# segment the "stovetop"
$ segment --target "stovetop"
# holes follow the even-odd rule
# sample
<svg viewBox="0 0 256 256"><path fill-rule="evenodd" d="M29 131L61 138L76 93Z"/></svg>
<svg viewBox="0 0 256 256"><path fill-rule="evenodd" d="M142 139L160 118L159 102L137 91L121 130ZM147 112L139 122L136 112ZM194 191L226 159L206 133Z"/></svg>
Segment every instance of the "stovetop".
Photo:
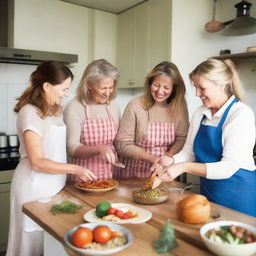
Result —
<svg viewBox="0 0 256 256"><path fill-rule="evenodd" d="M20 157L18 152L10 152L6 153L0 153L0 171L6 170L10 170L15 169L19 162L19 159Z"/></svg>

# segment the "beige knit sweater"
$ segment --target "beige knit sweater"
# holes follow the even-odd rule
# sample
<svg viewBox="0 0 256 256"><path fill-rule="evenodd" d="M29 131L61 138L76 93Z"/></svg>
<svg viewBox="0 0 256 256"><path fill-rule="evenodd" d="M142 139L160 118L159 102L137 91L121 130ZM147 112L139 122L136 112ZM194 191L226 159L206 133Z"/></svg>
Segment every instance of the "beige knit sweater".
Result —
<svg viewBox="0 0 256 256"><path fill-rule="evenodd" d="M137 145L146 135L147 133L149 119L153 122L169 122L174 124L175 130L175 142L169 147L169 151L170 155L174 155L180 151L184 145L188 130L189 124L188 117L187 106L184 106L182 111L180 115L174 118L169 109L169 105L165 103L155 103L153 107L148 110L145 110L142 105L142 96L135 98L129 102L122 117L120 125L118 134L115 142L115 146L118 153L120 155L137 159L141 159L142 154L144 154L145 150Z"/></svg>

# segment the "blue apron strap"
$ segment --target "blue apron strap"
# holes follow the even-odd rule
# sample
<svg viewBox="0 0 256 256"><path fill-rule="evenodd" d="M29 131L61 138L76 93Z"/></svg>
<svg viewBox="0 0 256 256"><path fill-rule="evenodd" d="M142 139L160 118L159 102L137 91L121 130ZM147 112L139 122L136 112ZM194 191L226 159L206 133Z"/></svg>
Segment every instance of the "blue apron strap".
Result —
<svg viewBox="0 0 256 256"><path fill-rule="evenodd" d="M225 111L217 127L220 128L222 128L223 124L224 123L229 112L234 103L238 102L238 100L236 97L230 104Z"/></svg>

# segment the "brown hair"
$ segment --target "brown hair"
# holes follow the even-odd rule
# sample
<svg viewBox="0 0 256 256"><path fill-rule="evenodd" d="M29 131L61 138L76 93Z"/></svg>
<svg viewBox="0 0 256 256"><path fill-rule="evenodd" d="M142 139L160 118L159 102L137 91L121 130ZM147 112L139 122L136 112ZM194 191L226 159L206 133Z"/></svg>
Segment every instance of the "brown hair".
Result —
<svg viewBox="0 0 256 256"><path fill-rule="evenodd" d="M186 104L185 97L185 91L186 91L184 82L178 69L176 65L171 62L165 61L160 63L156 66L153 69L146 77L144 85L144 90L143 105L146 110L150 109L154 104L155 102L153 97L151 93L151 86L155 78L160 75L167 76L172 80L173 84L173 90L171 94L167 100L167 102L170 106L171 111L174 115L179 113L182 108L184 108L185 104Z"/></svg>
<svg viewBox="0 0 256 256"><path fill-rule="evenodd" d="M225 90L226 94L230 97L234 94L240 101L243 101L243 89L239 78L238 73L234 64L230 59L222 60L213 59L209 59L199 64L189 75L191 82L194 75L199 74L203 76L211 81L215 82L217 84L222 84L225 86Z"/></svg>
<svg viewBox="0 0 256 256"><path fill-rule="evenodd" d="M18 113L23 106L27 104L31 104L35 106L39 109L41 117L44 117L50 114L55 116L61 109L60 105L49 106L51 105L46 101L45 96L45 92L42 85L46 82L50 83L53 86L58 85L65 81L69 76L73 81L73 75L70 69L65 65L55 61L47 61L42 63L41 63L31 75L30 78L30 85L22 94L19 98L17 98L18 102L14 108L14 112Z"/></svg>
<svg viewBox="0 0 256 256"><path fill-rule="evenodd" d="M95 60L89 64L88 65L85 70L83 74L77 89L77 97L80 102L84 102L83 101L87 103L90 96L88 89L88 85L92 85L100 81L105 78L110 78L114 79L114 89L108 100L109 101L111 101L115 96L116 90L116 86L119 76L119 74L117 68L115 67L105 59L98 59L100 60Z"/></svg>

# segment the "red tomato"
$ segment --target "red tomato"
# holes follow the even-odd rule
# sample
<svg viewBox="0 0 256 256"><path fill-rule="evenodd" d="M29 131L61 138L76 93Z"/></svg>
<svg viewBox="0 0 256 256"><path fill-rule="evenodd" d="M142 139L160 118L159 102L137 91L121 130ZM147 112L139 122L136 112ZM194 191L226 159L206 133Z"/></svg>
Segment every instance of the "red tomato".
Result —
<svg viewBox="0 0 256 256"><path fill-rule="evenodd" d="M124 214L123 211L119 210L116 210L115 214L118 218L122 219Z"/></svg>
<svg viewBox="0 0 256 256"><path fill-rule="evenodd" d="M114 208L109 208L107 212L108 215L114 215L116 211L116 209Z"/></svg>
<svg viewBox="0 0 256 256"><path fill-rule="evenodd" d="M91 230L87 228L83 227L80 227L72 234L71 239L72 243L77 247L81 248L85 245L92 242L93 238L93 234Z"/></svg>
<svg viewBox="0 0 256 256"><path fill-rule="evenodd" d="M123 219L128 219L133 218L132 214L130 212L126 212L125 214L124 212Z"/></svg>
<svg viewBox="0 0 256 256"><path fill-rule="evenodd" d="M96 242L101 243L105 243L109 241L112 237L112 232L108 226L102 225L100 225L96 227L93 230L93 237Z"/></svg>

